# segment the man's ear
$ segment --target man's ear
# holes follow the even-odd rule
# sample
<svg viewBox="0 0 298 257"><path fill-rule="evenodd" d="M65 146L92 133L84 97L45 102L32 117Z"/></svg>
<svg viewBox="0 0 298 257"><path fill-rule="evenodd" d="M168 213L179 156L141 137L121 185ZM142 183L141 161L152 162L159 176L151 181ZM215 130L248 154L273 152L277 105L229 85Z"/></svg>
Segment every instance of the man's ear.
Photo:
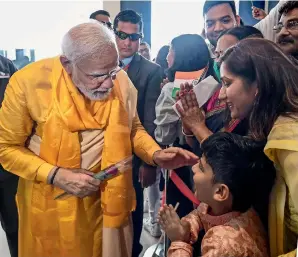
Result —
<svg viewBox="0 0 298 257"><path fill-rule="evenodd" d="M219 184L215 185L215 187L213 197L215 201L220 202L226 201L229 197L230 196L229 187L228 189L227 185L223 184Z"/></svg>
<svg viewBox="0 0 298 257"><path fill-rule="evenodd" d="M60 57L60 61L62 65L68 74L71 75L72 73L72 67L71 63L67 58L66 56L62 55Z"/></svg>
<svg viewBox="0 0 298 257"><path fill-rule="evenodd" d="M237 26L240 26L241 20L240 16L238 15L236 15L236 20Z"/></svg>

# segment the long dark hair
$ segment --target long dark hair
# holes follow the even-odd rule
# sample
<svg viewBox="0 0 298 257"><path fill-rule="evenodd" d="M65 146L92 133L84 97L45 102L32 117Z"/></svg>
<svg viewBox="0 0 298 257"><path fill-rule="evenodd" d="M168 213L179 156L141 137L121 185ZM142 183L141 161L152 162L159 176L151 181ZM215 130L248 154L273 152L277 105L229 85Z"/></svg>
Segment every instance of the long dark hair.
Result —
<svg viewBox="0 0 298 257"><path fill-rule="evenodd" d="M185 34L177 37L172 40L171 46L174 51L175 55L174 62L173 66L168 69L167 73L169 81L173 82L175 78L175 73L178 71L185 72L189 72L201 70L209 64L209 74L205 75L214 75L212 67L213 63L207 45L202 37L196 34Z"/></svg>
<svg viewBox="0 0 298 257"><path fill-rule="evenodd" d="M229 71L233 74L242 78L245 82L245 86L249 87L256 83L258 88L258 92L249 117L249 123L251 135L256 139L261 140L265 140L270 132L277 118L281 115L291 117L298 112L298 68L282 51L277 45L270 41L263 39L250 38L241 41L233 47L227 50L222 59Z"/></svg>

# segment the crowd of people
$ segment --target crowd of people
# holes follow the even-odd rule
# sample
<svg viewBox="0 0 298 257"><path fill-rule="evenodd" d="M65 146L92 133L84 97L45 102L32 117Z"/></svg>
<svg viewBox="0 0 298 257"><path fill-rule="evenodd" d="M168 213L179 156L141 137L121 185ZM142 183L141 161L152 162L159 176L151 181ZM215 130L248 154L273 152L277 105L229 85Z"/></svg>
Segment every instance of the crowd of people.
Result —
<svg viewBox="0 0 298 257"><path fill-rule="evenodd" d="M169 240L169 250L163 254L169 257L189 257L193 256L214 257L294 257L297 253L298 231L298 57L298 1L281 1L267 14L261 9L253 8L252 15L260 21L254 27L245 25L236 11L235 2L206 0L203 7L204 29L202 34L180 34L160 49L157 56L152 60L150 45L144 41L142 16L132 10L121 11L112 22L109 12L102 9L91 14L90 21L71 28L62 39L62 55L35 62L17 71L11 61L0 55L0 217L12 257L138 257L143 249L140 239L143 228L154 237L160 237L163 231ZM117 163L132 156L132 163L121 172ZM114 176L104 180L97 179L95 174L103 170ZM67 198L55 199L63 193L67 193ZM149 215L143 220L145 210Z"/></svg>

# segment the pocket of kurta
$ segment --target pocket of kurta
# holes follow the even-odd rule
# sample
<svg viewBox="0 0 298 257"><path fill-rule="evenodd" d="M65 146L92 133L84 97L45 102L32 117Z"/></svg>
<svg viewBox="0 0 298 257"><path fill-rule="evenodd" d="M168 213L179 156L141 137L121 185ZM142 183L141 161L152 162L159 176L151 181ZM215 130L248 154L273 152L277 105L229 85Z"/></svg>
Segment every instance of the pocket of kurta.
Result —
<svg viewBox="0 0 298 257"><path fill-rule="evenodd" d="M50 237L57 236L59 224L58 219L57 204L54 197L57 193L54 187L50 185L43 183L34 183L32 191L31 221L32 231L33 236L37 236Z"/></svg>

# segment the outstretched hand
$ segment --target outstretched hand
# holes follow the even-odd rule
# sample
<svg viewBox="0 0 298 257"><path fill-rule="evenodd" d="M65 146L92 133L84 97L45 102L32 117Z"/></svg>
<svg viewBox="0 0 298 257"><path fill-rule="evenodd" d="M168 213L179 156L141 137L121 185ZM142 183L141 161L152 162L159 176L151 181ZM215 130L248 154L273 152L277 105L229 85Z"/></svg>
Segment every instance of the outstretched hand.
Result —
<svg viewBox="0 0 298 257"><path fill-rule="evenodd" d="M194 165L198 162L199 158L199 157L192 153L188 151L181 148L173 147L171 147L166 149L158 151L154 153L153 158L154 162L160 167L166 169L176 169L185 166L190 166Z"/></svg>

